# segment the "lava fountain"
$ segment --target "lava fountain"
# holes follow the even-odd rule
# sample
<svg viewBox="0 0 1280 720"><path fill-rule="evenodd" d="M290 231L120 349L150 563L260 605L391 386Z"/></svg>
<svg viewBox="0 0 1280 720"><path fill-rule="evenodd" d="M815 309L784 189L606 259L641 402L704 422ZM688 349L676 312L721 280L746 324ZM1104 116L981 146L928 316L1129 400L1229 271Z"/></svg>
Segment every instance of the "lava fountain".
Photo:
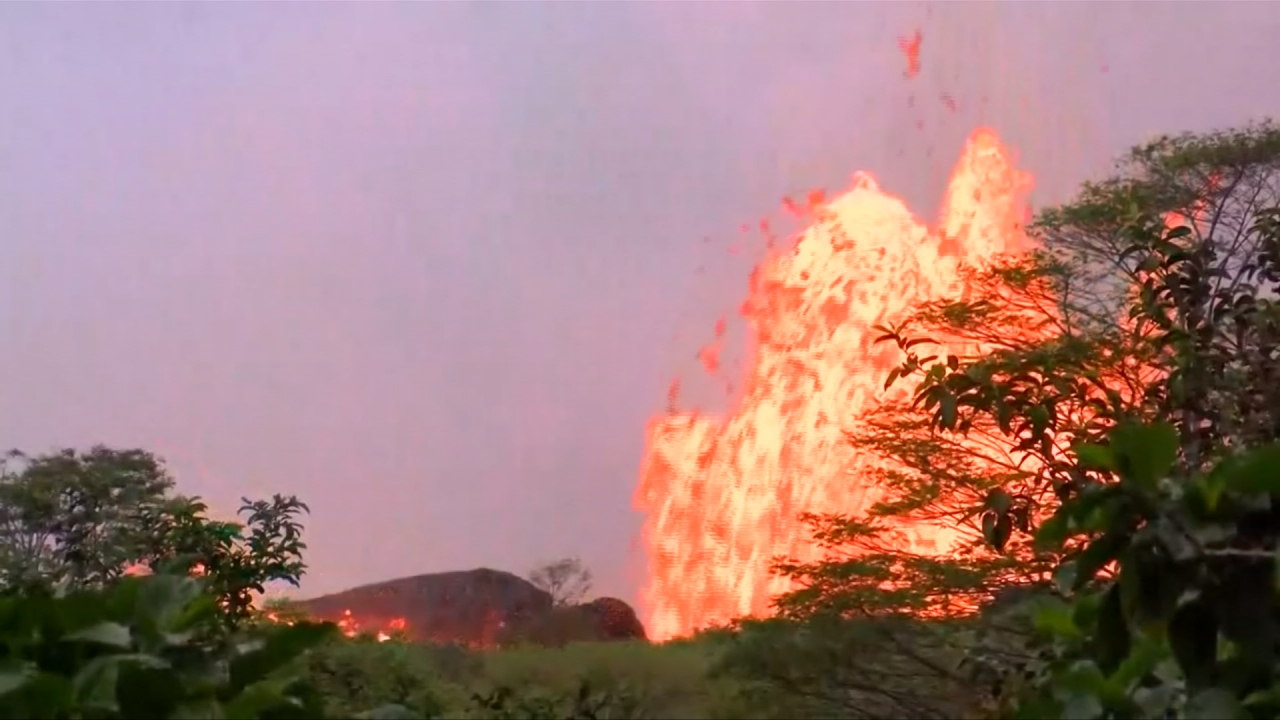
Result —
<svg viewBox="0 0 1280 720"><path fill-rule="evenodd" d="M742 311L754 344L741 399L725 417L673 410L651 420L635 503L646 516L642 539L650 569L640 603L650 638L664 641L739 617L767 615L773 597L790 589L789 581L770 572L773 558L782 555L809 562L821 558L799 516L803 512L857 514L878 498L877 490L859 479L865 469L884 460L856 454L844 435L891 393L910 389L883 390L886 375L899 361L896 349L876 344L874 326L899 322L922 303L962 293L961 266L984 267L1001 255L1024 251L1028 245L1020 227L1032 178L1016 170L1010 154L993 131L982 128L971 134L950 177L937 226L931 229L916 219L901 200L883 191L869 174L857 173L847 192L810 208L810 224L788 248L771 253L755 270ZM917 552L946 553L956 536L943 527L900 528ZM965 350L944 345L939 353Z"/></svg>

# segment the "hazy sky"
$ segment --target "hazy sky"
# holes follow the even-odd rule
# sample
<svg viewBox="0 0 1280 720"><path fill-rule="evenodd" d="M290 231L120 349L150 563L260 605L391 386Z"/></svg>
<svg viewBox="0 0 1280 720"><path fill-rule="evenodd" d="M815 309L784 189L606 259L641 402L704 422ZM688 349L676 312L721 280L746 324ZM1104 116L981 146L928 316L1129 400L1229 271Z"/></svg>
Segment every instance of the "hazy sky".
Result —
<svg viewBox="0 0 1280 720"><path fill-rule="evenodd" d="M962 137L980 120L1012 139L1045 198L1057 197L1124 147L1153 133L1230 125L1280 110L1280 3L1211 2L837 3L5 3L0 6L0 418L0 445L34 451L99 442L156 449L170 461L182 488L232 510L240 494L297 493L311 504L308 593L397 576L486 565L523 572L539 559L579 553L597 572L602 591L634 597L640 517L630 510L645 422L663 403L671 374L688 370L716 315L742 300L742 265L723 252L741 225L773 211L784 194L840 186L855 169L870 169L928 218ZM923 30L922 75L908 82L897 36Z"/></svg>

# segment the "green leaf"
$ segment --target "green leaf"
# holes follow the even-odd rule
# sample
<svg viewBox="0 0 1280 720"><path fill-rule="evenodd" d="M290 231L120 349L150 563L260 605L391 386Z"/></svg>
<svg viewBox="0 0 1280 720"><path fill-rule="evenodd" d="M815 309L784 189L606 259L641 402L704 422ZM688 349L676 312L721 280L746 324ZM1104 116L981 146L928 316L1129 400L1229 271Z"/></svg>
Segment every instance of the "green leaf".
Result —
<svg viewBox="0 0 1280 720"><path fill-rule="evenodd" d="M104 621L79 631L72 633L64 639L68 641L76 641L92 643L126 649L132 646L132 636L130 630L125 626L114 622Z"/></svg>
<svg viewBox="0 0 1280 720"><path fill-rule="evenodd" d="M1218 623L1212 608L1200 597L1181 605L1171 618L1168 629L1168 639L1174 655L1186 678L1189 690L1207 687L1215 681L1218 667Z"/></svg>
<svg viewBox="0 0 1280 720"><path fill-rule="evenodd" d="M10 665L11 661L5 663L9 666L0 671L0 697L21 688L29 683L35 677L37 670L33 664L25 663Z"/></svg>
<svg viewBox="0 0 1280 720"><path fill-rule="evenodd" d="M1112 584L1105 595L1099 610L1094 641L1097 651L1099 668L1108 674L1115 673L1125 658L1129 656L1132 644L1132 638L1123 609L1119 584Z"/></svg>
<svg viewBox="0 0 1280 720"><path fill-rule="evenodd" d="M1123 692L1130 692L1140 682L1155 669L1160 662L1168 656L1168 650L1164 643L1157 639L1149 636L1144 636L1139 640L1130 653L1119 666L1111 679Z"/></svg>
<svg viewBox="0 0 1280 720"><path fill-rule="evenodd" d="M939 413L941 427L948 430L955 428L957 417L957 402L955 397L948 392L941 397L941 401Z"/></svg>
<svg viewBox="0 0 1280 720"><path fill-rule="evenodd" d="M233 689L244 688L265 678L306 651L333 637L337 632L336 626L331 623L298 622L292 625L271 627L260 646L233 659L230 666L231 685Z"/></svg>
<svg viewBox="0 0 1280 720"><path fill-rule="evenodd" d="M1075 560L1075 575L1072 586L1072 590L1079 590L1094 579L1100 570L1116 559L1119 554L1124 551L1129 542L1128 534L1116 532L1109 532L1090 543Z"/></svg>
<svg viewBox="0 0 1280 720"><path fill-rule="evenodd" d="M1280 493L1280 442L1251 450L1238 457L1223 463L1215 474L1221 477L1228 490L1246 493Z"/></svg>
<svg viewBox="0 0 1280 720"><path fill-rule="evenodd" d="M1242 720L1249 717L1239 700L1230 692L1221 688L1213 687L1198 692L1188 700L1183 716L1188 720Z"/></svg>
<svg viewBox="0 0 1280 720"><path fill-rule="evenodd" d="M1052 637L1063 639L1073 639L1079 637L1080 631L1075 623L1070 608L1059 601L1047 603L1036 610L1033 620L1035 629Z"/></svg>
<svg viewBox="0 0 1280 720"><path fill-rule="evenodd" d="M185 608L201 594L200 584L185 576L160 574L144 577L138 592L136 612L138 620L160 631L170 630L174 620L180 616Z"/></svg>
<svg viewBox="0 0 1280 720"><path fill-rule="evenodd" d="M1061 549L1070 533L1068 517L1059 511L1039 525L1035 533L1034 540L1034 545L1037 550L1044 551L1057 551Z"/></svg>
<svg viewBox="0 0 1280 720"><path fill-rule="evenodd" d="M1116 469L1120 472L1122 481L1127 481L1149 489L1169 473L1177 459L1178 445L1178 433L1170 423L1141 424L1126 422L1117 426L1111 433L1111 449L1116 458Z"/></svg>
<svg viewBox="0 0 1280 720"><path fill-rule="evenodd" d="M225 705L225 715L228 720L255 720L263 715L266 711L292 704L297 705L297 700L289 696L286 691L296 681L292 678L281 678L277 677L258 681L248 686L233 699Z"/></svg>
<svg viewBox="0 0 1280 720"><path fill-rule="evenodd" d="M1115 458L1110 448L1102 445L1082 443L1074 447L1074 452L1079 463L1083 468L1099 470L1114 470L1116 466Z"/></svg>
<svg viewBox="0 0 1280 720"><path fill-rule="evenodd" d="M85 665L73 678L72 687L77 704L86 708L114 712L119 710L117 695L117 684L119 677L119 656L106 655L95 658Z"/></svg>
<svg viewBox="0 0 1280 720"><path fill-rule="evenodd" d="M1012 498L1008 492L1001 488L994 488L988 492L984 502L984 507L997 513L1005 513L1011 508L1012 502Z"/></svg>

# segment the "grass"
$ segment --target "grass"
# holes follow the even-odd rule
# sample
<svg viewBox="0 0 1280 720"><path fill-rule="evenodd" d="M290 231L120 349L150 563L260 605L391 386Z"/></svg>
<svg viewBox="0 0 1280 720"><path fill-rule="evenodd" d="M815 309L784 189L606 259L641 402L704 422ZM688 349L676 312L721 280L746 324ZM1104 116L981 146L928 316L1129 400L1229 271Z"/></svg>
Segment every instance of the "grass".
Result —
<svg viewBox="0 0 1280 720"><path fill-rule="evenodd" d="M310 674L331 708L347 714L391 702L448 718L486 717L473 700L473 695L487 695L503 687L512 691L515 698L542 698L558 705L572 702L584 682L597 695L609 699L610 715L637 718L750 718L734 680L709 677L718 651L713 643L692 641L652 645L643 641L574 643L561 647L532 647L479 651L453 646L343 639L317 652L309 661Z"/></svg>
<svg viewBox="0 0 1280 720"><path fill-rule="evenodd" d="M342 639L309 657L310 675L329 706L342 716L390 703L405 705L424 717L465 718L682 718L712 720L732 718L944 718L970 716L984 706L984 687L961 662L979 639L971 623L919 621L899 618L801 623L771 620L749 624L740 633L709 633L694 639L662 644L642 642L585 642L556 647L527 647L479 651L453 646ZM585 684L598 711L593 715L575 711L574 701ZM501 689L511 693L502 707L486 706L476 698L492 697Z"/></svg>
<svg viewBox="0 0 1280 720"><path fill-rule="evenodd" d="M585 680L594 691L624 699L631 717L662 718L716 718L747 717L740 701L737 684L730 680L709 677L718 650L712 643L695 641L661 644L631 641L627 642L576 643L557 648L523 648L484 652L485 681L521 693L543 692L554 695L573 695Z"/></svg>

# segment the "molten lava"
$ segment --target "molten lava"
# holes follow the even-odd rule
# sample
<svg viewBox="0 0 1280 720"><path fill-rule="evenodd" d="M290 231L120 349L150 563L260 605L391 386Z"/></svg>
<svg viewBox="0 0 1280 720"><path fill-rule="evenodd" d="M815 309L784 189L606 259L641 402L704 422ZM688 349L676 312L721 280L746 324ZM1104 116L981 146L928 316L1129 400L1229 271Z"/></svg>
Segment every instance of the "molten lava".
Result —
<svg viewBox="0 0 1280 720"><path fill-rule="evenodd" d="M895 348L875 344L874 326L899 322L922 303L962 292L960 266L984 267L1001 255L1024 251L1028 244L1019 227L1031 176L1018 172L995 133L982 128L972 134L950 179L937 228L931 229L915 219L901 200L881 190L870 175L859 172L848 192L811 207L812 222L791 248L773 253L755 270L743 311L754 343L743 394L733 411L723 418L673 410L651 421L635 505L646 514L643 538L650 570L641 601L649 637L664 641L742 616L767 614L772 598L790 589L789 581L770 573L776 555L811 561L821 558L799 516L803 512L857 514L877 499L877 489L859 481L863 469L886 461L855 454L844 435L891 393L911 392L910 386L883 390L886 375L900 361ZM954 531L932 527L902 528L917 552L945 553L955 538ZM943 345L938 354L968 349ZM717 366L713 358L703 357L709 371Z"/></svg>

